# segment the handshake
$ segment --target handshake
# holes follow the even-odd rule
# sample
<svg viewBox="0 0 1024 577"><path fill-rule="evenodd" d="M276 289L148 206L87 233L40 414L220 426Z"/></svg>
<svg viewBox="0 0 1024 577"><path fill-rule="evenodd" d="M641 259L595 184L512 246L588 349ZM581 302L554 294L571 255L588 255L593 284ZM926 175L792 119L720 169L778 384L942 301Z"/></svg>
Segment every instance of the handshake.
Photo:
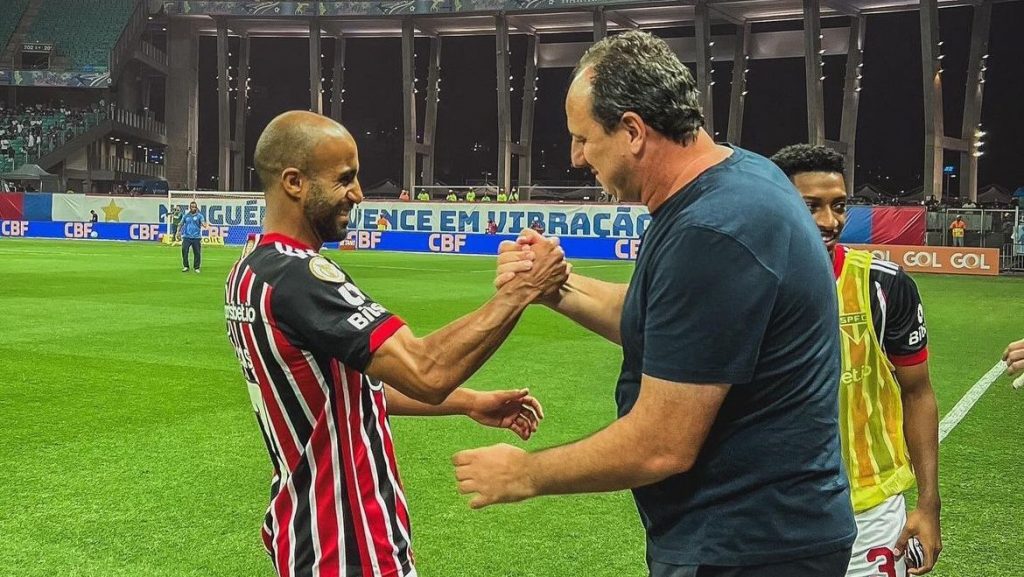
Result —
<svg viewBox="0 0 1024 577"><path fill-rule="evenodd" d="M546 237L531 229L524 229L516 241L504 241L500 244L497 270L494 285L500 291L507 291L533 302L556 306L561 299L563 289L573 268L565 259L565 255L557 237Z"/></svg>

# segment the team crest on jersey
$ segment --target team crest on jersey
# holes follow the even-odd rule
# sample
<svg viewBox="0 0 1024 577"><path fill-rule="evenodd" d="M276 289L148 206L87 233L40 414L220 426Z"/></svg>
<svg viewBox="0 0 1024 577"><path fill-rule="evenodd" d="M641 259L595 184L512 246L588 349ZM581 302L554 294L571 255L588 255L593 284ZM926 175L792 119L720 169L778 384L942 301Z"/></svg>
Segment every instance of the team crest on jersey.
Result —
<svg viewBox="0 0 1024 577"><path fill-rule="evenodd" d="M347 280L344 274L335 263L324 257L317 256L309 260L309 267L312 274L317 278L323 281L331 283L343 283Z"/></svg>
<svg viewBox="0 0 1024 577"><path fill-rule="evenodd" d="M854 313L856 314L840 315L840 327L843 334L854 343L862 343L868 334L869 329L867 321L867 315L863 313Z"/></svg>

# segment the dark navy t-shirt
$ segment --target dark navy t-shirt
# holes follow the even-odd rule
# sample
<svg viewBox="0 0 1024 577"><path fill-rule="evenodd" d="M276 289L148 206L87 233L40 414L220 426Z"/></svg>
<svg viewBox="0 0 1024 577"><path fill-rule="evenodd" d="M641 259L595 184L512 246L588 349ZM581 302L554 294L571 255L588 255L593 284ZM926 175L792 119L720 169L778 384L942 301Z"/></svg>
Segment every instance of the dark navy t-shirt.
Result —
<svg viewBox="0 0 1024 577"><path fill-rule="evenodd" d="M856 534L847 480L841 465L838 423L839 335L835 282L826 250L803 201L784 174L764 157L736 148L730 158L703 173L658 209L644 235L636 267L626 296L621 325L624 359L616 393L620 416L627 414L637 400L642 374L681 383L732 385L692 470L633 491L648 538L648 557L666 564L745 566L826 554L851 546Z"/></svg>

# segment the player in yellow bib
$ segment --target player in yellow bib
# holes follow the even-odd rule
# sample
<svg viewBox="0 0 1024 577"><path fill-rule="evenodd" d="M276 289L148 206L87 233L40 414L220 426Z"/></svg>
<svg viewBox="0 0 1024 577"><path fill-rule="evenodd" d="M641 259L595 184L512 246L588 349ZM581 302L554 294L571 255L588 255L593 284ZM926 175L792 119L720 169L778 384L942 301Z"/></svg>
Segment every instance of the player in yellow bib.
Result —
<svg viewBox="0 0 1024 577"><path fill-rule="evenodd" d="M837 243L846 218L846 191L843 156L830 149L801 144L784 148L772 158L799 190L814 218L834 264L839 300L842 359L839 410L843 459L849 479L859 534L853 549L847 577L902 577L930 572L941 550L940 501L938 486L938 421L936 401L929 374L926 324L920 297L914 281L896 264L875 258L870 252L850 249ZM917 483L918 507L907 515L903 494Z"/></svg>

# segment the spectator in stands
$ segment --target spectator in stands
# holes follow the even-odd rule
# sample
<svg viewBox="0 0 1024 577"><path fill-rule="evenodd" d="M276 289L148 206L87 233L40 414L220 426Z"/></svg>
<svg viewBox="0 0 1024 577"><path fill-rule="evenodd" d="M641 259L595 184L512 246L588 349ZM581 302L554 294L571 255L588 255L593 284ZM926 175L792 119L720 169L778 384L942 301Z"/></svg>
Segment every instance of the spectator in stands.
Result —
<svg viewBox="0 0 1024 577"><path fill-rule="evenodd" d="M544 227L542 223L541 223L539 219L534 219L529 227L540 234L544 234Z"/></svg>
<svg viewBox="0 0 1024 577"><path fill-rule="evenodd" d="M489 218L487 224L486 230L486 234L493 235L497 234L498 227L493 218Z"/></svg>
<svg viewBox="0 0 1024 577"><path fill-rule="evenodd" d="M475 190L471 189L466 193L465 198L465 202L475 202L476 200L476 195Z"/></svg>
<svg viewBox="0 0 1024 577"><path fill-rule="evenodd" d="M491 202L492 200L487 191L484 191L480 199L481 202Z"/></svg>
<svg viewBox="0 0 1024 577"><path fill-rule="evenodd" d="M399 196L399 200L403 202L407 202L411 200L411 198L408 190L404 189L402 189Z"/></svg>
<svg viewBox="0 0 1024 577"><path fill-rule="evenodd" d="M422 202L427 202L431 200L430 194L425 190L421 189L420 193L418 193L416 199Z"/></svg>
<svg viewBox="0 0 1024 577"><path fill-rule="evenodd" d="M1012 243L1014 224L1012 215L1004 217L1001 227L1001 231L1003 235L1004 239L1004 244L1010 244Z"/></svg>
<svg viewBox="0 0 1024 577"><path fill-rule="evenodd" d="M391 223L384 214L381 214L376 222L378 232L379 231L386 231L391 229Z"/></svg>
<svg viewBox="0 0 1024 577"><path fill-rule="evenodd" d="M964 243L965 233L967 226L966 222L963 219L959 214L950 227L954 247L963 247Z"/></svg>
<svg viewBox="0 0 1024 577"><path fill-rule="evenodd" d="M451 202L456 202L459 200L458 197L455 192L451 189L450 188L446 197L445 196L446 201Z"/></svg>
<svg viewBox="0 0 1024 577"><path fill-rule="evenodd" d="M504 203L508 202L508 195L505 193L504 189L499 189L499 190L496 197L497 202L502 203Z"/></svg>
<svg viewBox="0 0 1024 577"><path fill-rule="evenodd" d="M509 202L511 202L515 203L519 202L519 194L517 189L513 188L510 194L509 198Z"/></svg>
<svg viewBox="0 0 1024 577"><path fill-rule="evenodd" d="M93 223L97 223L98 221L98 214L94 211L96 210L90 210L90 222Z"/></svg>

